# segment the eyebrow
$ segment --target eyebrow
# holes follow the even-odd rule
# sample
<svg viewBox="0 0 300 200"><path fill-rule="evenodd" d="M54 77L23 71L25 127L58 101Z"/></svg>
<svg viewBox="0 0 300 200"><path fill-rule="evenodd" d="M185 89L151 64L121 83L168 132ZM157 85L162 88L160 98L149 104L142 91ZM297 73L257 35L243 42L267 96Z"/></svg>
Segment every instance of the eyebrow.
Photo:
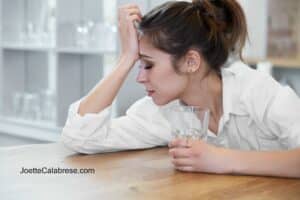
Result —
<svg viewBox="0 0 300 200"><path fill-rule="evenodd" d="M140 57L144 58L153 59L152 57L144 54L139 54Z"/></svg>

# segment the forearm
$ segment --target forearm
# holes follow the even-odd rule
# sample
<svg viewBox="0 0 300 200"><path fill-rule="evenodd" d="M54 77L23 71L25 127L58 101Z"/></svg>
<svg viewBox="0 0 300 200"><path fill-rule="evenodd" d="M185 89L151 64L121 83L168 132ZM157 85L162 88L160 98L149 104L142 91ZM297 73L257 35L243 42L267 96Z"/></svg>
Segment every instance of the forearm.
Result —
<svg viewBox="0 0 300 200"><path fill-rule="evenodd" d="M271 176L290 177L300 177L300 149L293 149L295 150L281 151L274 151L270 152L258 151L260 152L250 151L228 150L227 152L228 164L230 162L229 171L236 174L261 175Z"/></svg>
<svg viewBox="0 0 300 200"><path fill-rule="evenodd" d="M116 67L114 69L110 74L99 82L81 102L79 108L79 114L83 116L84 114L89 113L97 113L104 109L108 106L111 105L123 83L125 80L130 70L134 64L134 60L124 56L122 56L119 60Z"/></svg>

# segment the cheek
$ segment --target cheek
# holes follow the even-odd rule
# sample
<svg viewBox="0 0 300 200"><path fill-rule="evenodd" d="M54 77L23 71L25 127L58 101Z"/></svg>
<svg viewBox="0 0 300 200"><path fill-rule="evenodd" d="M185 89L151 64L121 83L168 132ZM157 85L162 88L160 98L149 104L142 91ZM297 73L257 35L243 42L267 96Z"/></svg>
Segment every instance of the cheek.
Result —
<svg viewBox="0 0 300 200"><path fill-rule="evenodd" d="M179 75L174 72L175 73L166 74L158 81L157 82L156 86L157 92L155 96L153 98L154 102L160 105L163 105L168 103L173 100L178 99L185 89L187 84L187 81L185 77Z"/></svg>
<svg viewBox="0 0 300 200"><path fill-rule="evenodd" d="M186 77L182 75L177 74L174 70L172 66L168 63L166 64L162 64L161 66L163 67L159 67L155 68L158 70L153 70L149 77L150 81L154 84L160 88L168 90L177 90L181 88L186 82Z"/></svg>
<svg viewBox="0 0 300 200"><path fill-rule="evenodd" d="M165 71L166 72L162 74L161 80L162 86L166 86L163 88L165 88L167 93L175 93L183 90L186 86L187 82L187 78L186 76L177 74L173 69L173 68L170 67L169 70Z"/></svg>
<svg viewBox="0 0 300 200"><path fill-rule="evenodd" d="M178 97L184 90L186 87L186 80L182 77L171 77L173 78L165 79L165 86L166 84L165 90L166 94L168 94L174 97Z"/></svg>

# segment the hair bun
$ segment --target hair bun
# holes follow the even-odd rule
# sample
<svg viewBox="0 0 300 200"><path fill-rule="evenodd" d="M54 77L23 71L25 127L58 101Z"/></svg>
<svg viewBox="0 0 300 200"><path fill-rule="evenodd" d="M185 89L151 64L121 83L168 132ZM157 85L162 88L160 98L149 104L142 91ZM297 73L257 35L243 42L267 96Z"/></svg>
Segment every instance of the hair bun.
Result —
<svg viewBox="0 0 300 200"><path fill-rule="evenodd" d="M202 10L203 8L203 0L193 0L192 3L192 5L194 8Z"/></svg>

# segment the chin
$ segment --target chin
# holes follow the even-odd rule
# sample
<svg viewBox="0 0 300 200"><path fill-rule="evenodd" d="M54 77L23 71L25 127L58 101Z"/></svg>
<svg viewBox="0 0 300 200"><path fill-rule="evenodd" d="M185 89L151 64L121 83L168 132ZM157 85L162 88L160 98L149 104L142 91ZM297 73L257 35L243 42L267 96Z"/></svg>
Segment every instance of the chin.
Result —
<svg viewBox="0 0 300 200"><path fill-rule="evenodd" d="M152 96L152 99L153 101L156 105L161 106L165 105L171 102L172 101L174 100L172 99L163 99L153 98Z"/></svg>

